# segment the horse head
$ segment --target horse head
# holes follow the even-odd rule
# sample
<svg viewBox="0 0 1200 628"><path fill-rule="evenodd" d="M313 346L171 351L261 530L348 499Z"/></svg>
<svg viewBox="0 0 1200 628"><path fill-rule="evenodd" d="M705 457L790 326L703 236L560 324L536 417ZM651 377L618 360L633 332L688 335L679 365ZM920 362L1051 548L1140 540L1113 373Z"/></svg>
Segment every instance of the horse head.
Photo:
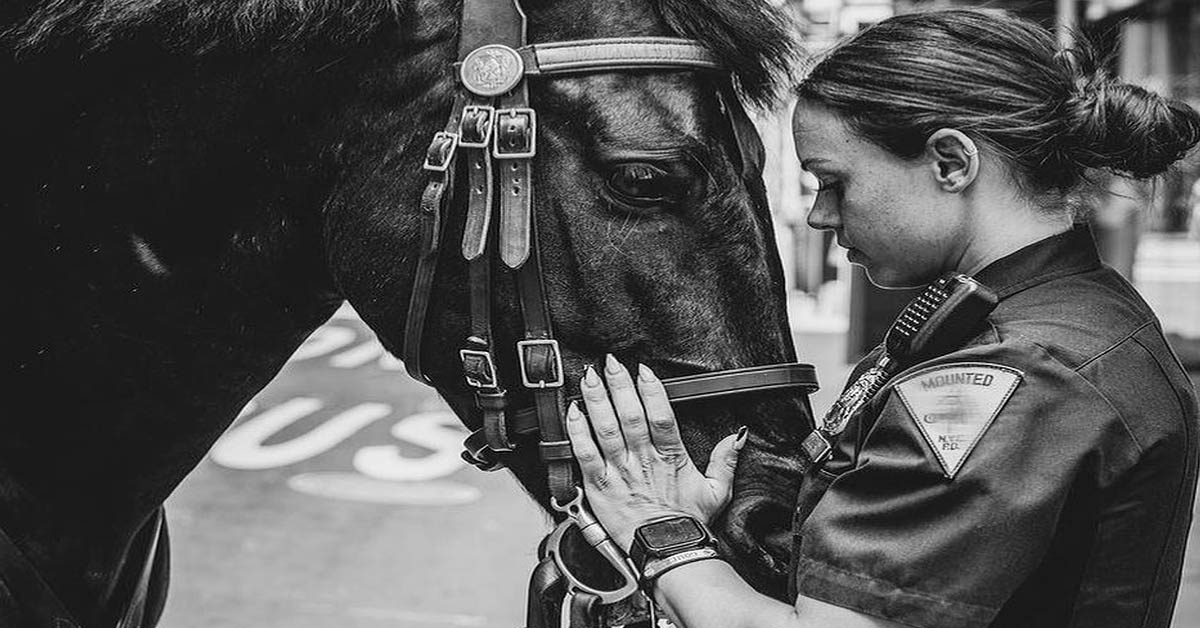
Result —
<svg viewBox="0 0 1200 628"><path fill-rule="evenodd" d="M422 203L432 176L424 167L432 135L445 129L459 90L457 77L462 3L455 0L249 0L203 3L68 0L18 3L0 12L0 70L10 90L0 104L0 127L11 157L5 164L3 254L6 286L28 301L3 348L12 397L0 445L0 524L77 619L89 624L118 617L129 598L127 555L159 506L304 339L347 298L393 353L405 356L411 297L429 241ZM528 91L539 116L529 181L549 319L560 348L564 396L576 394L581 371L610 352L671 377L788 361L792 351L769 216L757 166L761 147L743 119L728 76L731 71L743 96L765 104L776 73L789 65L790 38L769 3L714 0L525 0L529 43L608 37L673 37L697 40L728 72L657 68L530 78ZM809 414L805 401L764 396L679 406L680 421L691 455L703 466L714 443L744 423L752 432L721 533L743 574L780 595L786 532L799 479L794 460ZM471 331L470 269L460 244L468 230L465 195L447 201L423 335L422 370L471 429L482 423L459 353ZM496 367L514 409L529 406L536 394L521 385L515 349L525 323L509 260L496 263L490 306ZM547 471L529 437L517 436L507 464L541 504L549 501ZM500 80L507 70L503 57L480 66L480 81ZM0 617L14 604L3 598Z"/></svg>
<svg viewBox="0 0 1200 628"><path fill-rule="evenodd" d="M565 395L575 395L582 371L610 352L629 364L644 363L666 378L790 361L793 351L784 309L784 288L761 177L762 147L736 96L728 73L682 68L595 71L529 78L528 101L536 110L536 153L528 176L506 161L495 164L497 183L473 172L489 168L487 151L460 156L448 173L424 176L457 148L427 141L440 130L451 135L478 119L458 108L491 100L456 100L456 33L450 24L431 32L421 65L430 67L426 88L402 95L399 80L383 103L358 122L395 138L386 153L357 156L352 167L366 174L343 180L326 208L327 246L337 286L392 352L406 357L418 377L427 377L471 429L486 428L476 393L464 377L463 347L487 358L484 377L496 376L493 389L505 391L508 411L535 406L535 393L521 381L527 367L516 347L529 333L530 305L517 276L535 262L561 365ZM745 424L752 435L737 477L734 501L719 531L745 575L764 589L781 596L791 511L799 476L793 459L811 418L806 401L765 396L680 406L678 420L691 455L703 467L715 442ZM764 5L659 1L604 2L524 2L530 44L601 38L685 37L697 41L737 76L744 94L765 101L773 72L787 67L790 44L781 20ZM531 191L533 253L511 250L503 210L472 210L470 196L507 195ZM514 435L505 463L543 506L550 501L546 466L537 455L536 440ZM486 326L480 327L478 294L472 301L472 253L489 268ZM494 81L504 66L491 54L473 67L476 80ZM452 195L436 221L427 224L431 190ZM414 310L407 295L422 291L430 283L428 304ZM437 267L422 278L422 245ZM463 129L457 143L477 132Z"/></svg>

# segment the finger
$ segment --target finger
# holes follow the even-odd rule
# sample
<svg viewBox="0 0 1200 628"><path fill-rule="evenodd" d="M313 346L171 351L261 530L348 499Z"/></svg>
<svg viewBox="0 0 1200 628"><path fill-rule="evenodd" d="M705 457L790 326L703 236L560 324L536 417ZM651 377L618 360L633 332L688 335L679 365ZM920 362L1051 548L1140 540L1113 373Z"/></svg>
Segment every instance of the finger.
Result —
<svg viewBox="0 0 1200 628"><path fill-rule="evenodd" d="M608 462L615 464L623 464L626 457L626 447L623 435L606 389L603 383L593 367L588 366L580 386L588 419L596 437L596 442L601 453Z"/></svg>
<svg viewBox="0 0 1200 628"><path fill-rule="evenodd" d="M706 469L706 477L714 495L718 497L724 505L732 497L732 488L740 451L745 439L746 427L741 427L738 433L732 434L718 442L712 451L709 463Z"/></svg>
<svg viewBox="0 0 1200 628"><path fill-rule="evenodd" d="M641 395L642 403L646 413L650 434L654 445L661 453L670 455L686 453L672 407L665 389L661 382L649 367L639 364L637 385Z"/></svg>
<svg viewBox="0 0 1200 628"><path fill-rule="evenodd" d="M574 455L586 480L594 484L597 479L604 477L605 473L605 462L589 430L587 419L579 408L577 402L571 401L567 411L567 431Z"/></svg>
<svg viewBox="0 0 1200 628"><path fill-rule="evenodd" d="M632 451L649 451L652 447L646 420L646 413L631 376L625 367L612 355L608 354L606 358L605 377L612 400L624 437L627 448Z"/></svg>

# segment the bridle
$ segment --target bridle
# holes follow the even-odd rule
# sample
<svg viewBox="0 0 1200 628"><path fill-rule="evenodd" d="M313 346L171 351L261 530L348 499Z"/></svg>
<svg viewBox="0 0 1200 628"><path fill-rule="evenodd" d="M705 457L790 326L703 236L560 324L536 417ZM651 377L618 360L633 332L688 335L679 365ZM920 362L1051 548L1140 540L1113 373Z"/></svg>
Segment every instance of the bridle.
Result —
<svg viewBox="0 0 1200 628"><path fill-rule="evenodd" d="M565 432L564 370L559 344L554 338L532 211L532 161L537 152L537 112L530 106L527 78L629 70L662 70L723 71L720 62L698 41L663 37L614 38L526 44L526 18L517 0L464 0L457 68L460 82L446 126L431 139L423 166L428 178L421 199L421 247L406 322L403 357L410 376L432 385L421 369L422 336L433 287L446 215L456 190L457 169L466 169L466 217L460 252L469 265L470 334L459 353L465 379L482 414L482 427L466 438L464 459L483 470L502 469L504 455L513 452L515 435L539 433L539 454L547 469L551 505L567 517L544 542L543 559L532 578L529 628L544 624L532 599L561 576L568 580L563 625L594 625L598 606L631 597L637 590L637 575L586 507L570 443ZM672 403L777 389L797 389L806 394L817 390L814 367L794 362L715 372L663 380ZM520 383L533 395L534 407L512 411L496 367L491 311L492 242L502 264L515 273L525 337L515 344ZM559 546L568 527L578 527L583 537L617 570L624 582L616 589L600 590L580 581L566 565ZM744 176L759 176L758 164L752 161L747 140L755 130L730 86L724 87L720 95L740 150Z"/></svg>

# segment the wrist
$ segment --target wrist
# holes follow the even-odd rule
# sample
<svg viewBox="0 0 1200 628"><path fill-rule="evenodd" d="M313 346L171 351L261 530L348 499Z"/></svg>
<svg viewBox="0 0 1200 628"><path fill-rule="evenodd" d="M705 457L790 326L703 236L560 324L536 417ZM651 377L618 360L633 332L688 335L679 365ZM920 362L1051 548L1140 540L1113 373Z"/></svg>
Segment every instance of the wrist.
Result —
<svg viewBox="0 0 1200 628"><path fill-rule="evenodd" d="M715 547L701 547L695 549L678 552L665 557L652 559L646 562L640 573L639 585L646 594L653 599L655 587L660 577L680 567L702 561L723 560Z"/></svg>
<svg viewBox="0 0 1200 628"><path fill-rule="evenodd" d="M697 518L682 514L667 514L644 522L633 531L628 555L638 572L643 574L652 562L666 560L678 554L692 552L696 550L711 550L715 557L716 540L705 524ZM688 556L706 555L710 552L699 552Z"/></svg>

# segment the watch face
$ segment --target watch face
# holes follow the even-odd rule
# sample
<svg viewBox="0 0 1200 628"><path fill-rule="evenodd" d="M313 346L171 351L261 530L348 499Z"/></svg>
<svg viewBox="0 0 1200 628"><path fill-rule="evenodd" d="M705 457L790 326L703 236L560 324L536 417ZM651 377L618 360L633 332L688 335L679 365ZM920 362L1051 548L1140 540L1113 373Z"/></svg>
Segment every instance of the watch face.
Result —
<svg viewBox="0 0 1200 628"><path fill-rule="evenodd" d="M668 548L682 544L691 543L698 543L706 538L706 533L695 520L683 516L672 519L644 526L637 531L647 548L652 550Z"/></svg>

